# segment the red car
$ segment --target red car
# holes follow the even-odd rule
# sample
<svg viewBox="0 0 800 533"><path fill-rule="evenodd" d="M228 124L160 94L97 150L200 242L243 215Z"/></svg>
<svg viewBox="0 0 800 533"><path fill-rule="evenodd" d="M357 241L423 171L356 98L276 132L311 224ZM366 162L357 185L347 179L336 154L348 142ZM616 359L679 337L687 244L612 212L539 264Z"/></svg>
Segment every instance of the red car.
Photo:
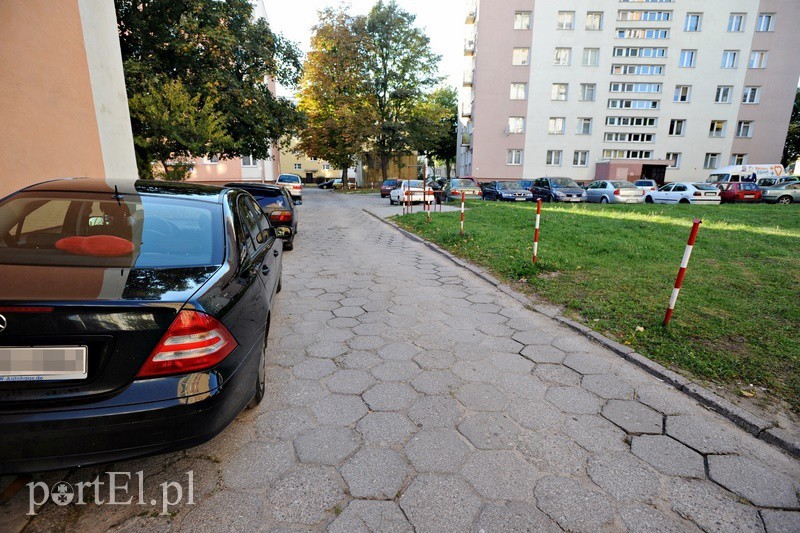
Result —
<svg viewBox="0 0 800 533"><path fill-rule="evenodd" d="M380 195L381 193L381 198L389 197L391 190L395 189L399 185L399 181L395 179L391 179L383 182L381 186Z"/></svg>
<svg viewBox="0 0 800 533"><path fill-rule="evenodd" d="M762 198L762 193L759 187L755 183L745 182L733 182L729 183L722 183L718 184L720 191L721 203L752 202L760 202Z"/></svg>

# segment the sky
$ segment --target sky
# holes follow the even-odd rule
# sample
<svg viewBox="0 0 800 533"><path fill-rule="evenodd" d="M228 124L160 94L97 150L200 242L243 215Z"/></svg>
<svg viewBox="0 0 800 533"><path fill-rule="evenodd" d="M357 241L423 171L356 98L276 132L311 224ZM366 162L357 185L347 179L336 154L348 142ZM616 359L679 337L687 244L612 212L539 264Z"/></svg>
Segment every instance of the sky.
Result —
<svg viewBox="0 0 800 533"><path fill-rule="evenodd" d="M432 51L442 57L439 65L440 75L446 76L446 83L458 89L463 79L463 46L464 26L467 0L396 0L400 7L416 16L415 25L423 30L430 39ZM339 0L265 0L268 17L273 30L296 42L304 53L308 51L310 45L311 29L317 22L317 12L325 7L341 5ZM346 3L350 5L349 13L356 15L366 15L377 0L351 0ZM279 87L278 94L284 96L292 96L291 91Z"/></svg>

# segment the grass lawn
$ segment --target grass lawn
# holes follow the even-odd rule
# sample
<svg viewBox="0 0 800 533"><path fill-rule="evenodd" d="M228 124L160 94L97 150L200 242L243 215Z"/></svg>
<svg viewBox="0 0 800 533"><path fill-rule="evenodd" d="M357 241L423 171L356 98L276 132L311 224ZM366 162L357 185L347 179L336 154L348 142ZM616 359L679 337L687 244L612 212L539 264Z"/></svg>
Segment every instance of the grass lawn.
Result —
<svg viewBox="0 0 800 533"><path fill-rule="evenodd" d="M800 413L800 206L748 205L701 206L549 204L543 206L538 264L531 263L535 206L474 201L468 204L465 237L458 237L459 213L437 213L428 225L422 213L397 217L398 224L489 270L518 289L564 307L567 314L667 366L722 384L734 391L746 390L750 384L768 389L756 392L759 398L775 397L788 402L795 413ZM703 221L671 325L665 329L661 325L694 217Z"/></svg>

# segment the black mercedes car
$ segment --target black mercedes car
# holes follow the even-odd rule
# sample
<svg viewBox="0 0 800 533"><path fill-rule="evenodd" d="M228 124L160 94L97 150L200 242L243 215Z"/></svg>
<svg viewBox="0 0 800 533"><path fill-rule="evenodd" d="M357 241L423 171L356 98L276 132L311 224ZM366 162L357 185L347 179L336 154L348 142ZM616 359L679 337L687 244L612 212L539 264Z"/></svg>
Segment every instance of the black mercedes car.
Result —
<svg viewBox="0 0 800 533"><path fill-rule="evenodd" d="M292 198L285 188L279 186L257 183L234 182L226 184L226 187L236 187L247 191L252 195L267 214L270 221L275 228L286 228L292 232L286 237L283 243L283 250L292 250L298 225L298 213Z"/></svg>
<svg viewBox="0 0 800 533"><path fill-rule="evenodd" d="M33 185L0 200L0 474L33 472L107 462L181 449L204 442L223 430L244 407L259 404L265 393L265 350L273 298L281 288L282 242L252 195L239 189L150 181L112 182L108 180L65 179Z"/></svg>

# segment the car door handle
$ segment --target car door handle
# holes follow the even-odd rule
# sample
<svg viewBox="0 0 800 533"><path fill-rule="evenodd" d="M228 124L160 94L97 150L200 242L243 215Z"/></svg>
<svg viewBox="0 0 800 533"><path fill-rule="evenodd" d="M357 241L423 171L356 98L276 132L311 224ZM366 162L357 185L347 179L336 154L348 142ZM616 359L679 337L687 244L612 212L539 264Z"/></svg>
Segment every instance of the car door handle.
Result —
<svg viewBox="0 0 800 533"><path fill-rule="evenodd" d="M261 269L262 274L264 275L268 275L270 272L270 267L266 265L263 265Z"/></svg>
<svg viewBox="0 0 800 533"><path fill-rule="evenodd" d="M278 250L274 250L273 253L274 257L277 257L279 255L279 251Z"/></svg>

